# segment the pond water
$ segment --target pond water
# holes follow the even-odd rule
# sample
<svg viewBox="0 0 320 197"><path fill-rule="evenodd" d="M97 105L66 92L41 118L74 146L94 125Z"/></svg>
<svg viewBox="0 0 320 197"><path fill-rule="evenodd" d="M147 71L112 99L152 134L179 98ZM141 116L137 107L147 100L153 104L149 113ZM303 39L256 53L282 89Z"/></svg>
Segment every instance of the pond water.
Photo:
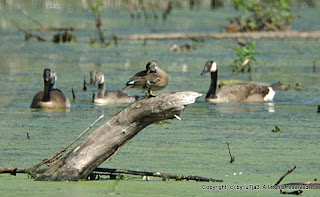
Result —
<svg viewBox="0 0 320 197"><path fill-rule="evenodd" d="M127 105L97 106L91 103L92 94L97 89L89 85L87 91L81 91L84 77L89 81L89 72L95 70L103 72L106 76L106 89L121 89L133 74L145 68L145 64L152 59L157 60L160 67L169 73L170 81L167 87L157 93L180 91L194 91L205 94L209 86L209 75L200 76L204 63L213 58L219 65L219 79L234 79L246 81L250 80L271 83L279 80L285 84L301 84L300 90L278 91L273 103L243 104L225 104L215 105L205 102L203 96L194 104L187 107L181 116L182 121L170 120L169 124L148 126L123 147L111 161L104 162L100 167L162 172L202 176L210 178L223 179L224 183L202 183L191 181L162 181L153 177L149 182L140 179L67 182L36 182L22 174L15 177L5 174L0 175L0 196L104 196L109 195L132 196L207 196L217 195L222 196L272 196L279 195L279 190L266 189L239 191L224 190L220 191L207 191L202 189L203 185L216 186L225 185L246 186L250 184L262 186L274 184L288 169L296 165L297 169L283 180L282 183L308 181L318 178L320 163L319 159L320 115L316 113L319 103L320 68L313 73L313 59L319 60L320 49L319 40L309 39L267 39L257 40L257 62L253 67L252 73L232 74L229 64L237 56L231 48L237 46L235 39L207 40L202 43L193 43L189 40L181 41L150 41L144 46L142 41L119 41L119 45L105 48L89 46L89 34L94 35L94 26L92 17L80 9L57 11L34 8L30 6L25 9L46 26L75 26L78 43L71 44L54 44L50 42L24 41L24 35L1 17L0 43L0 167L12 167L27 168L54 154L74 139L100 115L105 113L105 118L92 129L95 129ZM126 10L116 9L109 9L104 12L103 25L106 35L114 34L119 35L140 33L185 31L190 32L204 32L219 31L219 25L226 23L225 18L236 15L232 9L204 10L198 11L174 10L166 22L158 21L130 20ZM56 85L70 99L72 106L70 111L48 111L34 110L29 108L33 95L43 89L42 74L44 68L50 68L57 72L58 78ZM296 10L300 16L293 25L293 29L300 30L320 29L320 13L318 8ZM24 28L33 29L38 28L13 8L5 11ZM168 49L172 42L193 44L197 49L192 52L170 53ZM304 190L303 196L317 196L318 190ZM231 164L226 142L230 144L231 152L235 157L235 162ZM140 90L129 89L127 93L144 95ZM76 100L72 102L71 87L76 90ZM281 128L279 133L272 132L276 124ZM43 34L47 39L51 35Z"/></svg>

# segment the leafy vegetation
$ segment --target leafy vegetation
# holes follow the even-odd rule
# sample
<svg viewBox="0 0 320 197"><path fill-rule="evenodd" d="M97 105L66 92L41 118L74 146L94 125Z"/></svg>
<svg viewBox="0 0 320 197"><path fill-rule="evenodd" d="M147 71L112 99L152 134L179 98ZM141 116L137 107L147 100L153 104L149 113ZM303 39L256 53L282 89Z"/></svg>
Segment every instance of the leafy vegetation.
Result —
<svg viewBox="0 0 320 197"><path fill-rule="evenodd" d="M103 32L101 28L102 24L101 14L102 10L103 4L102 0L99 0L95 1L90 1L90 14L94 17L95 21L95 25L96 29L98 32L99 37L99 41L98 40L96 37L96 30L95 33L95 38L90 38L90 43L91 45L96 43L98 42L100 42L100 44L104 45L106 44L105 41Z"/></svg>
<svg viewBox="0 0 320 197"><path fill-rule="evenodd" d="M230 32L239 32L262 31L275 31L286 30L290 29L290 26L296 17L292 12L288 0L276 0L260 1L262 2L251 0L234 0L235 8L244 11L244 14L242 16L236 17L230 20L230 25L226 27L226 30Z"/></svg>
<svg viewBox="0 0 320 197"><path fill-rule="evenodd" d="M256 44L258 43L254 42L251 42L244 46L240 46L232 48L237 52L237 57L231 64L233 72L239 73L240 72L245 72L246 69L248 71L246 72L251 72L253 63L256 62L255 55L260 54L257 52L255 52Z"/></svg>

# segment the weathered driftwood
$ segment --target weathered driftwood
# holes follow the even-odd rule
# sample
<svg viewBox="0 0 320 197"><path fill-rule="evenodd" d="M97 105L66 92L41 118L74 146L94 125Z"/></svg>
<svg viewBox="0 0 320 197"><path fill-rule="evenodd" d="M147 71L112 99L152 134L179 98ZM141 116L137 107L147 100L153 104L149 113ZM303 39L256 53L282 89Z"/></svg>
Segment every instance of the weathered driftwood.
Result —
<svg viewBox="0 0 320 197"><path fill-rule="evenodd" d="M306 31L302 32L294 31L289 31L267 32L247 32L229 33L223 32L225 33L187 33L183 32L173 33L161 33L145 34L125 35L116 37L120 40L158 40L181 39L201 39L205 38L220 39L227 39L234 38L232 39L243 38L259 39L266 38L312 38L316 39L320 38L320 30L313 31Z"/></svg>
<svg viewBox="0 0 320 197"><path fill-rule="evenodd" d="M106 172L110 173L123 174L138 175L143 176L158 177L163 179L164 180L174 179L178 181L185 180L192 180L204 182L223 182L223 180L208 178L197 176L187 176L179 174L171 174L159 172L151 172L141 171L137 171L122 169L117 169L101 168L97 168L93 171L96 172Z"/></svg>
<svg viewBox="0 0 320 197"><path fill-rule="evenodd" d="M180 114L186 105L194 103L196 98L202 95L195 92L178 92L174 93L162 94L155 97L147 98L133 103L117 114L92 133L79 145L70 152L66 157L62 158L55 163L46 171L39 176L36 180L47 181L74 181L87 178L93 170L97 168L100 164L117 152L121 146L122 146L144 128L149 125L156 122L167 119L171 119Z"/></svg>

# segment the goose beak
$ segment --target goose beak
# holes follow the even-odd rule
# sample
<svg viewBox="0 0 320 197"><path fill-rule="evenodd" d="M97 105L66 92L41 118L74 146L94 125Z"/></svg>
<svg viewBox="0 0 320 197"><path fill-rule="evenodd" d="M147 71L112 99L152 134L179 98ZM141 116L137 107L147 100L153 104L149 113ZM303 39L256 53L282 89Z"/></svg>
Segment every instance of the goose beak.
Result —
<svg viewBox="0 0 320 197"><path fill-rule="evenodd" d="M201 75L201 76L206 73L208 72L208 71L207 67L205 67L202 72Z"/></svg>
<svg viewBox="0 0 320 197"><path fill-rule="evenodd" d="M44 78L46 80L44 81L49 81L50 79L50 75L46 74Z"/></svg>
<svg viewBox="0 0 320 197"><path fill-rule="evenodd" d="M50 80L51 76L51 70L49 69L45 69L44 72L43 76L45 81L48 82Z"/></svg>

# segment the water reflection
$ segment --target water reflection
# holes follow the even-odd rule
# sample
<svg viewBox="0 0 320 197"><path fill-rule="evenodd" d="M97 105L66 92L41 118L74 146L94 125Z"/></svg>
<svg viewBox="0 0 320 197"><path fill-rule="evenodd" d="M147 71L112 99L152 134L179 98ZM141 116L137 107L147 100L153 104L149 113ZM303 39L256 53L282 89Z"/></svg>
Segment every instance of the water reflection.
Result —
<svg viewBox="0 0 320 197"><path fill-rule="evenodd" d="M245 103L230 103L212 104L208 104L208 108L218 113L237 113L256 112L271 112L271 113L275 112L275 103L271 102L267 102L269 103L249 103L251 104Z"/></svg>
<svg viewBox="0 0 320 197"><path fill-rule="evenodd" d="M70 111L70 109L31 109L32 115L34 118L41 117L59 117L66 116L65 112L66 113L69 113Z"/></svg>

